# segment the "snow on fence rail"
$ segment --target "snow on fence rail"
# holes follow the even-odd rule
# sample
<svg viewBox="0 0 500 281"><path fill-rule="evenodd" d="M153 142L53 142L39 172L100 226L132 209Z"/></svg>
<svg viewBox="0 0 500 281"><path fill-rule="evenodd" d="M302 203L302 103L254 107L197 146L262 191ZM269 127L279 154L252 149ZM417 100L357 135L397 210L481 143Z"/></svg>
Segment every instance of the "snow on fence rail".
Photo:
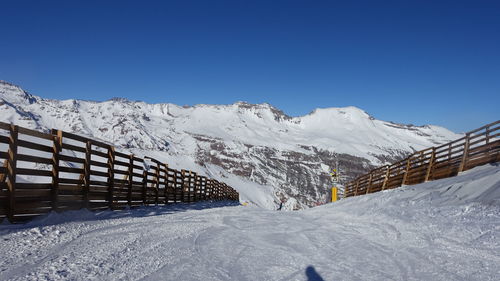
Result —
<svg viewBox="0 0 500 281"><path fill-rule="evenodd" d="M54 210L61 211L87 208L91 210L112 209L122 209L128 206L154 205L178 202L194 202L202 200L239 200L239 193L224 183L198 175L194 171L172 169L166 164L149 157L143 159L116 151L114 146L102 142L59 130L54 130L50 133L44 133L13 125L0 122L0 164L4 162L0 169L0 222L5 218L12 222L23 221Z"/></svg>
<svg viewBox="0 0 500 281"><path fill-rule="evenodd" d="M469 132L463 137L452 142L435 147L425 149L414 153L404 160L385 166L380 167L373 170L367 174L361 176L347 184L344 193L344 197L357 196L380 191L399 187L403 185L411 185L438 179L456 176L458 173L474 167L488 163L492 163L500 161L500 120L494 122Z"/></svg>

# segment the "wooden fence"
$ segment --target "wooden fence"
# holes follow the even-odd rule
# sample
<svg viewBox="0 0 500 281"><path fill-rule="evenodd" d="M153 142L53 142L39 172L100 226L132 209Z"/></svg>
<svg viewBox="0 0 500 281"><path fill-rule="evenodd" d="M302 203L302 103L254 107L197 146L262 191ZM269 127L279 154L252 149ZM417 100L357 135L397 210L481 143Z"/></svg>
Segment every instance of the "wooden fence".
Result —
<svg viewBox="0 0 500 281"><path fill-rule="evenodd" d="M403 185L411 185L433 180L455 176L459 173L477 166L500 161L500 120L469 132L463 137L452 142L435 147L425 149L414 153L404 160L395 163L391 165L379 167L347 184L344 193L344 197L357 196L380 191L399 187Z"/></svg>
<svg viewBox="0 0 500 281"><path fill-rule="evenodd" d="M0 122L0 163L5 163L0 168L0 223L5 217L11 222L23 221L51 211L61 211L85 208L92 210L115 209L145 205L155 205L179 202L194 202L202 200L239 200L239 194L232 188L224 183L199 175L192 171L171 169L167 164L148 157L142 158L116 151L114 146L74 134L53 129L51 133L44 133Z"/></svg>

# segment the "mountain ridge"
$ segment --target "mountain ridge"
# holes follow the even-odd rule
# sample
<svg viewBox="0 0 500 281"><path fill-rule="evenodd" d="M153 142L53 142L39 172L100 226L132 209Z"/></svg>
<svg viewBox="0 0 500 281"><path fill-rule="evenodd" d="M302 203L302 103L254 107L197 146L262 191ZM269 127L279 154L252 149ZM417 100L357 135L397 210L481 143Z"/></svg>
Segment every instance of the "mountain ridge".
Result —
<svg viewBox="0 0 500 281"><path fill-rule="evenodd" d="M265 199L252 197L251 190L242 197L250 201L265 201L268 208L282 200L294 202L290 208L304 208L325 200L331 181L329 173L339 161L344 180L348 180L376 166L400 159L406 155L420 149L447 142L461 136L441 127L432 125L418 126L400 124L377 120L358 107L328 108L317 109L305 116L291 117L268 103L254 104L242 102L226 105L207 105L181 106L170 103L149 104L141 101L131 101L118 98L100 102L70 99L66 100L45 99L28 93L18 86L3 81L0 85L0 109L3 113L0 120L34 129L47 130L54 128L97 138L138 155L153 153L162 160L179 166L202 170L209 176L227 181L228 176L233 180L233 186L247 184L264 190L272 197Z"/></svg>

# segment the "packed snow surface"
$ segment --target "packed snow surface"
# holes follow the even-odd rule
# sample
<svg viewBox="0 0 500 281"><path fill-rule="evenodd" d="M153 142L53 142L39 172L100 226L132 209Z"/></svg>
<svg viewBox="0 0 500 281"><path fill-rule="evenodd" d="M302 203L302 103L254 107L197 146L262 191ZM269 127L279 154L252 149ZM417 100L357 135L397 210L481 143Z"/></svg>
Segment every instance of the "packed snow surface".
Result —
<svg viewBox="0 0 500 281"><path fill-rule="evenodd" d="M107 211L98 213L80 211L49 215L24 225L12 225L5 223L0 226L0 280L497 280L500 275L500 165L486 165L463 173L456 177L348 199L319 207L295 212L281 212L223 202L143 208L116 212Z"/></svg>

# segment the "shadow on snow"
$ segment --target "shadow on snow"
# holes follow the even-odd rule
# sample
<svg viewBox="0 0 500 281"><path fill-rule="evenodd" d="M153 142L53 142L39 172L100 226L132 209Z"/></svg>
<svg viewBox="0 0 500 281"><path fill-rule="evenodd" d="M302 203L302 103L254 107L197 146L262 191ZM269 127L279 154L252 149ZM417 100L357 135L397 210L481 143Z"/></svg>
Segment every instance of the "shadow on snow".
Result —
<svg viewBox="0 0 500 281"><path fill-rule="evenodd" d="M147 217L165 215L189 211L192 210L200 210L225 207L240 206L240 202L230 201L202 201L204 202L188 203L172 203L167 205L153 206L143 206L118 210L113 210L91 211L84 209L73 211L67 211L59 213L53 212L37 217L32 220L25 223L17 224L11 224L5 219L3 223L0 224L0 235L6 232L11 232L35 227L55 225L66 223L104 220L109 219L113 219Z"/></svg>

